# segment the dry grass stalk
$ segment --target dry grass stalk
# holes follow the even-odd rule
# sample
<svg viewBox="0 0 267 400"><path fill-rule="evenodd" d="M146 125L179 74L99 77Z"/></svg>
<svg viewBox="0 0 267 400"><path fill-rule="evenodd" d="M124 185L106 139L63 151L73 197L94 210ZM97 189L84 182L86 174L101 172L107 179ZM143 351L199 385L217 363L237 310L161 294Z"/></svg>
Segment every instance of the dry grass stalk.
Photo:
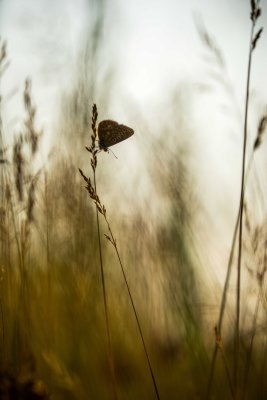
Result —
<svg viewBox="0 0 267 400"><path fill-rule="evenodd" d="M27 114L25 121L25 131L16 138L13 147L13 154L14 176L16 189L19 201L23 202L22 207L24 211L24 216L19 219L16 224L21 225L20 230L20 250L22 266L22 274L25 280L27 273L24 267L26 258L29 253L31 232L31 225L34 220L35 196L36 187L40 172L34 172L34 163L38 148L39 140L41 133L35 128L35 120L36 110L33 105L30 88L30 82L27 78L25 82L25 86L23 95L25 110Z"/></svg>
<svg viewBox="0 0 267 400"><path fill-rule="evenodd" d="M258 290L254 311L252 316L251 327L249 330L250 334L250 338L246 358L244 370L244 375L242 393L242 399L244 400L247 396L247 391L249 379L249 376L252 364L252 354L257 331L257 323L261 302L264 308L264 279L266 275L267 269L266 257L267 253L266 244L266 229L262 226L253 226L251 221L245 225L248 233L247 238L248 245L247 246L252 259L251 263L251 267L247 265L247 269L251 277L255 278ZM250 220L248 214L247 205L245 209L246 220Z"/></svg>
<svg viewBox="0 0 267 400"><path fill-rule="evenodd" d="M91 180L84 175L81 169L79 169L82 176L86 183L86 187L85 187L96 206L96 216L97 224L98 240L98 244L100 263L101 279L103 295L105 315L105 319L107 335L108 345L108 353L109 363L112 381L113 385L113 389L114 399L117 400L118 399L116 378L115 371L114 361L111 342L110 324L109 319L107 300L106 287L103 262L101 240L100 234L99 211L102 215L105 210L104 206L101 205L97 192L96 179L97 157L96 141L97 133L97 126L96 126L98 114L97 108L94 103L92 111L92 125L91 146L86 148L91 155L91 166L93 171L94 183L94 187L91 183Z"/></svg>
<svg viewBox="0 0 267 400"><path fill-rule="evenodd" d="M254 143L254 151L258 149L262 142L264 133L265 133L267 125L267 110L262 116L260 119L257 132L257 136Z"/></svg>
<svg viewBox="0 0 267 400"><path fill-rule="evenodd" d="M239 343L240 299L241 272L242 238L243 216L245 189L252 163L254 151L258 148L261 143L262 135L265 128L265 122L260 122L257 135L252 153L251 154L247 168L245 171L246 158L247 124L249 92L249 87L251 63L252 52L254 49L262 31L261 28L254 38L254 27L257 20L261 13L260 9L255 1L251 1L251 15L252 25L249 56L247 82L247 88L245 108L244 127L244 136L243 151L242 166L241 189L239 209L237 217L228 262L227 270L221 302L217 328L220 336L226 304L230 280L236 242L238 234L239 233L238 269L237 288L236 316L235 341L234 370L233 382L234 388L234 398L238 397L238 381L239 367L238 363L239 353ZM210 396L218 350L217 344L215 343L211 364L207 387L206 398L208 400ZM264 117L262 117L261 121L265 121Z"/></svg>
<svg viewBox="0 0 267 400"><path fill-rule="evenodd" d="M215 341L217 349L220 353L222 358L226 374L228 385L229 383L229 386L232 398L234 399L234 389L232 384L230 371L228 366L227 361L223 348L223 344L221 334L220 334L218 329L216 325L214 330L215 336Z"/></svg>
<svg viewBox="0 0 267 400"><path fill-rule="evenodd" d="M235 398L238 397L240 377L239 376L239 368L240 334L240 310L241 306L240 302L241 288L241 273L242 253L243 231L243 212L244 206L245 184L246 163L247 143L247 134L249 95L250 81L251 71L252 53L260 36L262 29L254 36L254 30L257 20L261 14L261 10L258 6L258 2L251 1L251 19L252 23L251 30L251 35L249 47L249 53L247 77L246 88L245 113L244 116L244 135L242 161L241 191L240 194L240 209L239 232L238 250L237 271L236 303L236 315L235 338L234 367L233 374L233 378L235 394Z"/></svg>
<svg viewBox="0 0 267 400"><path fill-rule="evenodd" d="M1 78L7 69L9 65L9 61L7 58L7 44L5 40L4 42L0 36L0 78Z"/></svg>
<svg viewBox="0 0 267 400"><path fill-rule="evenodd" d="M112 244L115 250L121 269L133 310L142 342L150 373L155 391L156 396L158 400L160 400L160 397L155 377L150 359L147 348L142 331L140 323L135 305L131 292L130 288L118 249L116 240L111 229L110 223L107 218L107 214L105 206L101 202L99 197L97 193L96 186L95 174L97 163L97 155L98 151L95 147L96 135L96 130L97 110L95 104L93 107L93 119L92 126L93 134L91 137L92 142L91 146L85 148L92 154L91 162L91 166L93 170L94 178L94 187L90 179L90 178L86 177L81 169L79 169L81 175L86 183L85 187L88 192L90 197L96 205L97 214L100 213L104 218L108 228L109 234L105 234L106 239Z"/></svg>
<svg viewBox="0 0 267 400"><path fill-rule="evenodd" d="M27 118L25 121L25 126L26 130L25 137L26 142L29 143L29 144L31 148L31 152L32 156L37 152L38 148L39 140L42 134L42 131L37 131L36 127L35 126L35 120L36 110L32 103L31 92L31 81L28 79L26 79L23 97L24 97L24 103L25 109L27 113Z"/></svg>
<svg viewBox="0 0 267 400"><path fill-rule="evenodd" d="M24 172L25 158L23 154L23 138L21 134L20 136L16 138L14 143L13 150L13 163L14 167L15 183L16 188L19 200L19 201L23 201L24 197Z"/></svg>

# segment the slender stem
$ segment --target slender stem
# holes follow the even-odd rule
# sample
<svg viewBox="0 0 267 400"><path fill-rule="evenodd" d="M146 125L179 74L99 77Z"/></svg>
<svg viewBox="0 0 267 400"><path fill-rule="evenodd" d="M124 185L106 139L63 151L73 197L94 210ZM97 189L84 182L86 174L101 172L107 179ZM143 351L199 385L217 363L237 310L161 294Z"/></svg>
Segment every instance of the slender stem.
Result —
<svg viewBox="0 0 267 400"><path fill-rule="evenodd" d="M234 364L233 380L235 392L235 397L237 397L237 394L239 382L239 362L240 340L240 305L241 283L241 272L242 250L243 228L243 216L244 200L245 178L246 157L247 139L248 106L249 102L249 90L251 70L252 51L253 49L252 44L253 40L253 36L255 23L252 21L251 36L250 41L249 56L247 76L246 96L245 105L244 128L243 152L242 159L242 173L241 182L240 205L239 234L238 249L237 275L236 298L236 316L235 339Z"/></svg>
<svg viewBox="0 0 267 400"><path fill-rule="evenodd" d="M99 213L96 205L97 233L98 231L98 242L101 272L101 279L103 294L104 303L105 317L106 330L107 334L108 346L108 355L111 372L114 394L114 399L116 400L118 399L117 390L115 370L111 343L111 337L109 319L108 313L107 300L105 280L103 264L102 250L100 234ZM97 193L96 182L96 176L95 169L93 169L94 175L94 185L95 193Z"/></svg>
<svg viewBox="0 0 267 400"><path fill-rule="evenodd" d="M117 246L116 241L113 235L111 228L107 219L105 215L105 219L110 233L111 239L111 241L115 249L119 262L122 272L127 289L136 320L139 332L142 342L144 350L148 364L149 369L156 395L157 399L160 400L160 397L155 377L150 359L144 338L139 320L137 311L134 302L128 282L122 262L120 256Z"/></svg>
<svg viewBox="0 0 267 400"><path fill-rule="evenodd" d="M220 351L225 368L227 378L231 394L232 399L234 399L234 391L232 383L231 378L230 372L228 367L226 358L223 350L222 349L221 347L220 350ZM217 347L218 349L218 346Z"/></svg>
<svg viewBox="0 0 267 400"><path fill-rule="evenodd" d="M245 365L245 369L243 385L242 394L242 400L244 400L246 396L246 391L248 383L251 363L252 353L256 331L256 326L259 309L261 297L262 297L263 289L263 285L260 286L260 291L259 291L255 308L252 325L252 335L251 335L249 348Z"/></svg>
<svg viewBox="0 0 267 400"><path fill-rule="evenodd" d="M239 207L238 214L236 220L232 241L231 248L228 261L227 272L224 285L219 314L218 322L217 324L218 332L221 336L221 333L226 304L228 291L230 280L232 270L232 266L237 237L239 225L240 217L240 205ZM206 400L209 400L210 396L213 379L216 361L218 353L218 347L216 343L215 344L211 363L206 395ZM253 157L254 151L252 151L249 161L246 173L245 182L245 189L247 184L247 183L252 164Z"/></svg>

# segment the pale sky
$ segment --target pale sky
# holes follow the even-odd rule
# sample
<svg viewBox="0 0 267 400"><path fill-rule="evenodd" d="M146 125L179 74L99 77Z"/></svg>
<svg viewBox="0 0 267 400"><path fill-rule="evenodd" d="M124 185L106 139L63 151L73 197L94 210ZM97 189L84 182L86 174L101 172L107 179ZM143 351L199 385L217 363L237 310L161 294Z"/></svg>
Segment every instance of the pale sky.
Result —
<svg viewBox="0 0 267 400"><path fill-rule="evenodd" d="M248 50L250 1L240 0L191 0L187 1L171 0L108 0L104 38L105 46L105 55L115 62L117 71L121 74L118 89L142 106L160 96L178 82L186 78L196 82L205 80L203 55L204 51L195 28L193 14L200 15L207 29L214 37L224 56L230 78L233 82L241 99L244 94L245 70ZM33 81L35 95L41 108L40 113L44 110L42 121L50 120L60 92L69 85L79 53L84 43L88 25L93 11L93 4L98 1L80 0L0 0L1 22L1 36L8 41L9 57L12 63L3 86L21 89L24 78L29 75ZM254 57L252 86L262 101L266 103L267 85L262 84L267 68L267 46L264 32ZM267 1L263 0L261 4L262 10L259 26L267 27ZM118 98L118 109L121 106Z"/></svg>
<svg viewBox="0 0 267 400"><path fill-rule="evenodd" d="M240 162L240 153L235 153L240 147L241 132L234 121L224 120L224 94L215 88L206 96L197 92L199 85L212 84L209 76L211 69L207 51L201 42L195 26L194 15L198 15L222 52L225 61L228 77L232 83L241 115L243 113L250 27L250 0L107 0L101 58L104 68L111 63L115 71L116 86L113 90L109 116L122 122L129 121L135 128L136 134L133 140L142 141L142 133L138 135L138 124L134 119L140 110L149 118L157 117L170 93L183 82L190 82L195 99L192 106L197 134L196 141L203 158L200 163L198 180L202 193L207 193L207 197L215 196L210 207L222 207L222 215L232 208L232 197L223 199L216 187L218 181L227 188L229 193L236 192L233 200L237 200L238 190L234 190L240 171L237 167L232 175L232 167L236 161ZM87 38L96 4L100 4L102 0L0 0L1 37L7 41L10 66L1 83L3 99L9 98L3 105L4 122L9 128L7 132L16 131L22 115L21 97L25 77L31 77L33 84L33 95L38 111L38 120L50 138L53 133L53 127L58 115L60 100L63 92L71 89L77 69L78 60ZM261 0L262 14L256 29L264 27L263 34L254 53L251 79L252 97L251 118L256 123L263 108L267 103L267 0ZM127 108L130 103L131 107L130 115Z"/></svg>

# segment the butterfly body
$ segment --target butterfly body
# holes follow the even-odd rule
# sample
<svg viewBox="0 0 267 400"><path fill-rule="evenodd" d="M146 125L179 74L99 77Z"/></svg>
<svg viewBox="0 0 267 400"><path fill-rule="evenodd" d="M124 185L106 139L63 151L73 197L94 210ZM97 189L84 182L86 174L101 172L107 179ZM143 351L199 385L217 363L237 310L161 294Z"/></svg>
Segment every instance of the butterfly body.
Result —
<svg viewBox="0 0 267 400"><path fill-rule="evenodd" d="M110 120L104 120L99 123L98 128L99 149L101 150L108 151L109 147L129 138L130 137L134 134L134 130L122 124L117 123L116 121Z"/></svg>

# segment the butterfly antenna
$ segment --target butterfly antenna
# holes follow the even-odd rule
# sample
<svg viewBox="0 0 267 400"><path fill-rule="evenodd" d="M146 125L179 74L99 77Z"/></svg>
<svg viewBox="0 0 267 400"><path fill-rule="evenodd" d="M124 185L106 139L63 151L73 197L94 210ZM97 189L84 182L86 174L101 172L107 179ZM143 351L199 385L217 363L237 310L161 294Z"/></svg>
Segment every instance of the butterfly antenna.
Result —
<svg viewBox="0 0 267 400"><path fill-rule="evenodd" d="M117 160L118 158L112 150L108 149L108 151L110 151Z"/></svg>

